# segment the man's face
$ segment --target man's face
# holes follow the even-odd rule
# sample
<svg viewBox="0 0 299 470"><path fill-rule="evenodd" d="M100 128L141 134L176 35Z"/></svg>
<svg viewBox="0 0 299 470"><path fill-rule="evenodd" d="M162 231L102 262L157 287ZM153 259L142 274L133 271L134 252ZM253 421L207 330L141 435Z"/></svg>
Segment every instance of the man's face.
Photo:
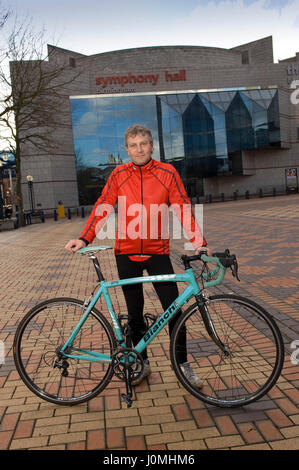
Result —
<svg viewBox="0 0 299 470"><path fill-rule="evenodd" d="M138 134L135 136L129 136L127 139L127 144L126 148L127 152L131 159L134 164L139 165L143 165L147 163L151 158L153 151L153 144L150 140L150 136L146 134L144 136Z"/></svg>

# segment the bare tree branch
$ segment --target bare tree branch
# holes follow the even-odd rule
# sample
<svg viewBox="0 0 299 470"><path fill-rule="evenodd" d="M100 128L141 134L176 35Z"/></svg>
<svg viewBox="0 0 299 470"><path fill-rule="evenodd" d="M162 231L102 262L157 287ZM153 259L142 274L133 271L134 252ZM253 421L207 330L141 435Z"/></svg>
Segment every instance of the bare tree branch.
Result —
<svg viewBox="0 0 299 470"><path fill-rule="evenodd" d="M11 10L7 8L5 10L2 6L0 2L0 30L4 26L7 20L11 14Z"/></svg>
<svg viewBox="0 0 299 470"><path fill-rule="evenodd" d="M19 200L19 208L22 212L23 207L21 187L21 172L20 155L22 146L30 144L37 149L47 151L55 148L53 134L57 129L65 124L63 113L61 112L62 104L67 99L66 88L78 78L81 72L79 67L70 67L67 55L65 60L56 60L55 56L51 56L51 48L45 52L46 41L45 36L45 29L35 32L31 20L20 22L16 17L5 42L0 43L0 130L1 128L0 139L9 149L14 151L17 170L17 193ZM3 31L7 25L8 12L3 12L0 16L0 27Z"/></svg>

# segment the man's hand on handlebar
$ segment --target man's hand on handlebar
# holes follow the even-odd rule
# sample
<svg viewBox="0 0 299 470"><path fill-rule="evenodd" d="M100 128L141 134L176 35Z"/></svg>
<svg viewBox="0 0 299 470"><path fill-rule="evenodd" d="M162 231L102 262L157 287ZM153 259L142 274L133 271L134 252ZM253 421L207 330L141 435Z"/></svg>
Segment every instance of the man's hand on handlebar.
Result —
<svg viewBox="0 0 299 470"><path fill-rule="evenodd" d="M74 253L80 249L86 247L86 245L84 241L79 239L72 239L66 244L65 248L68 252L73 253Z"/></svg>
<svg viewBox="0 0 299 470"><path fill-rule="evenodd" d="M195 254L198 255L201 253L206 252L204 253L208 256L212 256L212 250L206 246L200 246L202 247L198 247L195 251Z"/></svg>

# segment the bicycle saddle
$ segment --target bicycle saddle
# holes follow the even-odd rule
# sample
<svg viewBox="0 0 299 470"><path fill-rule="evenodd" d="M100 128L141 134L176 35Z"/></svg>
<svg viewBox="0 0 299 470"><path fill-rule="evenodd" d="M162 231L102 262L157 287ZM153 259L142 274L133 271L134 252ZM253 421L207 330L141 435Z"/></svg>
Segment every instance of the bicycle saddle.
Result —
<svg viewBox="0 0 299 470"><path fill-rule="evenodd" d="M112 247L110 246L87 246L89 247L82 248L77 251L77 253L85 255L85 254L87 255L93 253L95 253L99 251L110 249L112 249Z"/></svg>

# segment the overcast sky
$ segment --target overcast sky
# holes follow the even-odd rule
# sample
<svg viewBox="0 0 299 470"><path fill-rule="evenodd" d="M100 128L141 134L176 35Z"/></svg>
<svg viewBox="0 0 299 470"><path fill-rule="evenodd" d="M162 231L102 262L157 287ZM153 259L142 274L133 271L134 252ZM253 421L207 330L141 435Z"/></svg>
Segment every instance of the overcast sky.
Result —
<svg viewBox="0 0 299 470"><path fill-rule="evenodd" d="M20 19L27 16L32 18L36 29L45 28L49 43L55 43L60 47L89 55L114 50L148 46L173 45L196 45L229 48L268 36L273 35L274 61L294 56L299 50L299 0L126 0L0 0L1 6L10 6Z"/></svg>

